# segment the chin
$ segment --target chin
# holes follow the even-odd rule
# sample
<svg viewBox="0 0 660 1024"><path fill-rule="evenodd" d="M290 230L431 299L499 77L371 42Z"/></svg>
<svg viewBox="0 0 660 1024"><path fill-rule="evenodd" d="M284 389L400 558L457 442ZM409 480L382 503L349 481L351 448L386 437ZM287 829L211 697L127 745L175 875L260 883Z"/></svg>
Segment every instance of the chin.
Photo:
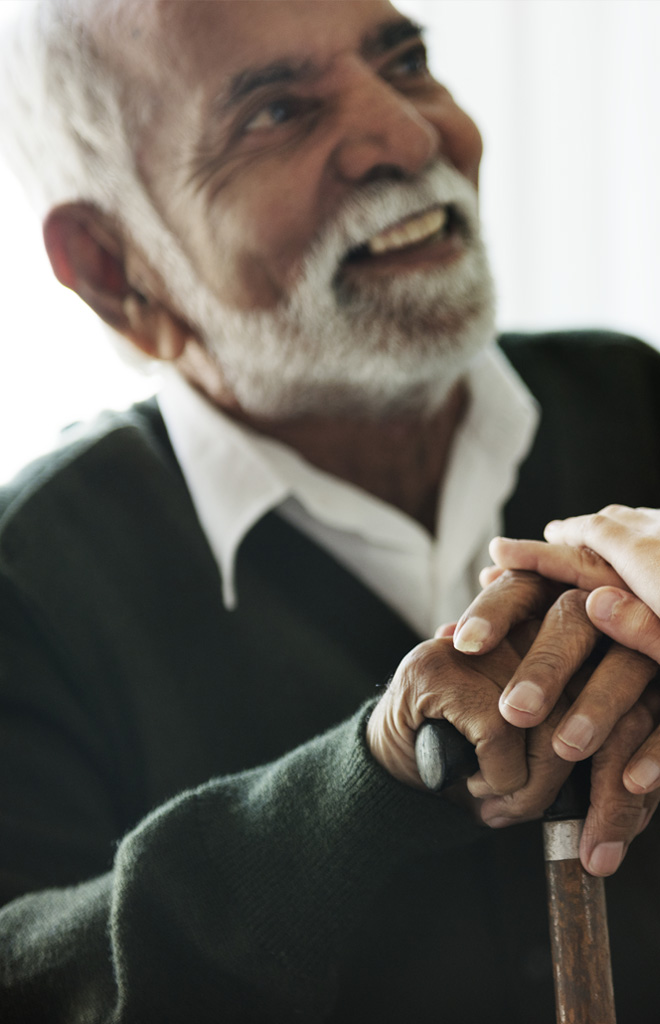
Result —
<svg viewBox="0 0 660 1024"><path fill-rule="evenodd" d="M488 300L474 301L472 307L444 312L437 306L422 310L411 303L409 314L399 302L396 317L391 310L337 307L336 315L313 325L287 321L287 329L272 316L243 319L240 331L237 326L220 341L217 336L208 342L209 351L217 361L242 408L252 415L280 420L318 415L378 418L404 414L432 415L441 407L452 388L494 337L494 306L488 292Z"/></svg>

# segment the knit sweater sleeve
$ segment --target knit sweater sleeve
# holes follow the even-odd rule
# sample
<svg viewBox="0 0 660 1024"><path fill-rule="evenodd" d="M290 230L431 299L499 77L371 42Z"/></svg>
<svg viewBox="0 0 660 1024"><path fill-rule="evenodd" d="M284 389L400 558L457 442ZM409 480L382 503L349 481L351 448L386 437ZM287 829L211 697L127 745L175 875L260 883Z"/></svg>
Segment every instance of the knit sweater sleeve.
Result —
<svg viewBox="0 0 660 1024"><path fill-rule="evenodd" d="M369 703L340 725L267 765L210 781L181 794L148 815L118 843L114 790L105 776L93 726L68 698L57 667L35 643L24 644L20 618L7 607L2 616L0 688L3 704L0 744L0 881L5 908L0 913L0 1016L4 1022L134 1022L180 1020L323 1021L330 1015L342 968L370 902L391 872L419 852L451 847L473 839L477 828L458 808L395 783L372 759L364 742Z"/></svg>

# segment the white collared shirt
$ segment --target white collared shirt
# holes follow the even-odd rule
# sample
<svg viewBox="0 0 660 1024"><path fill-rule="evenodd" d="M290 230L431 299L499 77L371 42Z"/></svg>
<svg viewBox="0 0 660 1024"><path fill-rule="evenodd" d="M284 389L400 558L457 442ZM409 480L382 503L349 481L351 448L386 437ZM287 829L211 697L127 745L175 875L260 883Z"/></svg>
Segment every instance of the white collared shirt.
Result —
<svg viewBox="0 0 660 1024"><path fill-rule="evenodd" d="M537 404L500 351L492 345L474 364L466 377L470 402L453 442L443 486L435 537L407 514L357 487L317 468L288 446L244 427L221 412L175 372L169 373L159 397L161 411L202 527L220 568L225 606L233 610L241 598L235 587L235 561L241 541L266 513L274 509L333 556L376 593L422 637L431 636L439 624L456 620L478 590L478 571L489 562L487 547L490 538L501 531L503 506L515 487L518 467L531 446L538 422Z"/></svg>

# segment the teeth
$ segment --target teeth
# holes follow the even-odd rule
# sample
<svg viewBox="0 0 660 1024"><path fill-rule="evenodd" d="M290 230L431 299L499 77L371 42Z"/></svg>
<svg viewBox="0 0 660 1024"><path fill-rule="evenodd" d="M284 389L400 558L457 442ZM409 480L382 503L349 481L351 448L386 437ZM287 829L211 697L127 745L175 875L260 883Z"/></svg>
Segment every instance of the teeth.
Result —
<svg viewBox="0 0 660 1024"><path fill-rule="evenodd" d="M404 223L384 231L375 236L367 242L367 248L371 254L378 255L391 251L400 249L423 240L440 231L445 227L448 218L447 209L443 207L412 218Z"/></svg>

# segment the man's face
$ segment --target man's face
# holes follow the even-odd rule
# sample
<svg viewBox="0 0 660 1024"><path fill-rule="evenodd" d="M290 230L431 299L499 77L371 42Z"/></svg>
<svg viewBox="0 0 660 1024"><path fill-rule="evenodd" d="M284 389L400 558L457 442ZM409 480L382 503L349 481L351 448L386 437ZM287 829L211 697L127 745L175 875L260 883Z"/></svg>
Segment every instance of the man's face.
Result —
<svg viewBox="0 0 660 1024"><path fill-rule="evenodd" d="M183 247L205 287L218 303L232 332L276 335L283 325L289 332L287 360L305 343L301 335L325 330L326 340L317 339L312 361L333 342L327 335L328 317L343 336L376 324L386 329L396 320L402 334L454 330L472 317L490 312L490 292L476 238L476 186L482 145L477 128L429 73L418 29L384 0L267 0L171 3L154 4L149 46L138 39L137 48L151 81L151 115L138 149L138 165L161 215ZM401 349L402 337L384 343L381 331L370 347ZM321 325L309 313L316 302L323 311ZM234 357L219 347L220 362ZM482 291L470 292L475 277Z"/></svg>

